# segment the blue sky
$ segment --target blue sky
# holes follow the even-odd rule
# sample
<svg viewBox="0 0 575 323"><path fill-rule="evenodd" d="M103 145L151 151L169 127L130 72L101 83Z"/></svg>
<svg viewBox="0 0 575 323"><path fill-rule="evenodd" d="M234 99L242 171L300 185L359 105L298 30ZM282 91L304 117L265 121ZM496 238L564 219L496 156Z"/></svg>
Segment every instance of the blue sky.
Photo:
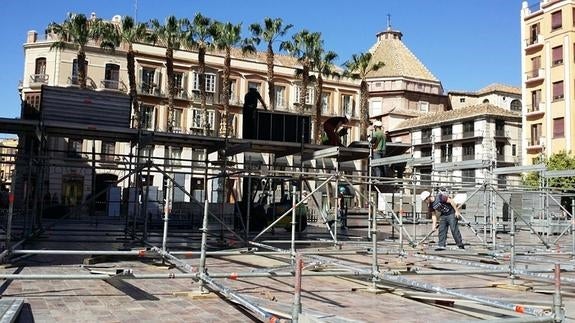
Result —
<svg viewBox="0 0 575 323"><path fill-rule="evenodd" d="M502 83L515 86L520 86L520 18L521 0L336 0L330 1L314 0L291 0L285 1L263 0L137 0L137 19L143 22L155 17L161 21L168 15L191 18L197 12L218 20L236 23L243 22L245 27L254 22L261 22L264 17L278 17L294 25L293 31L305 29L322 33L326 49L332 50L339 54L338 63L342 64L354 54L368 50L376 41L376 33L385 29L387 24L387 14L391 15L392 28L403 32L403 41L443 84L445 91L456 90L477 90L491 83ZM63 22L68 11L89 14L94 11L99 17L110 19L114 14L135 16L135 0L66 0L44 1L23 0L15 1L7 0L2 2L0 14L0 27L3 43L0 79L0 117L19 117L18 83L23 77L23 45L28 30L36 30L41 34L51 21Z"/></svg>

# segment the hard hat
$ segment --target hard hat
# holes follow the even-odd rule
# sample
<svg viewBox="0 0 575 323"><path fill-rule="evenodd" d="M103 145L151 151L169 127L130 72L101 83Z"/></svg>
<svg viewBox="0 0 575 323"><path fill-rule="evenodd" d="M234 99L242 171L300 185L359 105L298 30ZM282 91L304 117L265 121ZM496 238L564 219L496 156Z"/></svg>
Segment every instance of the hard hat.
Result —
<svg viewBox="0 0 575 323"><path fill-rule="evenodd" d="M384 124L380 121L375 121L374 123L373 121L373 126L378 127L382 127L383 125Z"/></svg>
<svg viewBox="0 0 575 323"><path fill-rule="evenodd" d="M346 189L345 186L339 186L339 192L343 194L344 193L346 193Z"/></svg>
<svg viewBox="0 0 575 323"><path fill-rule="evenodd" d="M424 201L431 195L429 191L423 191L420 195L421 200Z"/></svg>

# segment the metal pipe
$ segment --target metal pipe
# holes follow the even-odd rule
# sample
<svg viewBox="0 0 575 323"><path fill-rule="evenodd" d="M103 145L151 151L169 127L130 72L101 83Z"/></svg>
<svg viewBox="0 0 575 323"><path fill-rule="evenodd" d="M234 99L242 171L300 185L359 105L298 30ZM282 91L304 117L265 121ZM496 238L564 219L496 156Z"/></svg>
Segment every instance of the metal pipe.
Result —
<svg viewBox="0 0 575 323"><path fill-rule="evenodd" d="M291 252L292 260L294 260L296 255L295 246L295 241L296 221L296 189L295 184L292 189L292 208L291 235L291 245L290 243L291 248Z"/></svg>
<svg viewBox="0 0 575 323"><path fill-rule="evenodd" d="M170 198L171 190L170 188L171 186L169 182L167 184L165 195L166 194L165 198L164 213L163 226L162 247L163 251L166 251L167 240L168 230L168 225L170 209Z"/></svg>
<svg viewBox="0 0 575 323"><path fill-rule="evenodd" d="M200 261L199 268L199 272L206 273L206 260L207 244L208 222L208 216L209 204L208 199L204 199L204 210L202 226L201 251ZM205 292L203 282L200 282L200 286L199 288L201 293Z"/></svg>
<svg viewBox="0 0 575 323"><path fill-rule="evenodd" d="M516 254L515 245L516 241L515 236L516 232L515 231L515 216L514 211L512 208L508 207L511 217L511 229L510 233L511 243L511 249L510 258L509 269L510 269L509 273L509 277L510 277L513 285L514 281L515 275L514 276L515 268L515 258Z"/></svg>
<svg viewBox="0 0 575 323"><path fill-rule="evenodd" d="M299 323L299 315L302 311L301 296L301 288L302 278L303 262L302 258L300 254L295 254L295 268L294 297L292 311L292 323Z"/></svg>
<svg viewBox="0 0 575 323"><path fill-rule="evenodd" d="M553 297L553 314L556 322L564 322L565 314L562 301L561 290L561 272L559 264L555 264L554 272L555 278L554 283L555 289Z"/></svg>

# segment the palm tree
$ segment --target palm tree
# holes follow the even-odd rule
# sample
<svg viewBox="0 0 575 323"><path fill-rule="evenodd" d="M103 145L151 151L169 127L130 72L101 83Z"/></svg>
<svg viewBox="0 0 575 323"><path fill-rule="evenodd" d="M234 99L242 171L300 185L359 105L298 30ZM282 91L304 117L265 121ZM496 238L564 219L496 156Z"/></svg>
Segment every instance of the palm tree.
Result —
<svg viewBox="0 0 575 323"><path fill-rule="evenodd" d="M275 103L274 74L274 54L273 43L279 38L284 36L293 25L290 24L283 26L283 22L281 18L277 18L273 19L265 17L263 27L259 24L255 23L249 27L254 37L254 41L259 44L261 40L265 41L267 44L266 58L268 91L270 106L272 111L275 110L276 101Z"/></svg>
<svg viewBox="0 0 575 323"><path fill-rule="evenodd" d="M120 23L109 23L106 36L104 37L105 41L111 43L113 48L118 47L122 43L126 44L128 47L126 55L129 86L129 92L134 118L135 127L139 129L141 128L141 117L137 97L137 91L135 67L135 53L132 44L145 40L146 36L146 25L142 23L136 23L132 17L128 16L124 16Z"/></svg>
<svg viewBox="0 0 575 323"><path fill-rule="evenodd" d="M214 44L216 48L225 51L223 81L223 98L224 116L221 122L221 127L225 132L225 137L227 137L229 133L229 115L230 86L229 82L230 78L231 52L232 47L241 46L243 53L250 52L255 52L256 50L251 39L242 39L241 34L241 24L234 25L228 22L228 23L215 22L214 25L216 32L214 39Z"/></svg>
<svg viewBox="0 0 575 323"><path fill-rule="evenodd" d="M168 88L168 131L172 132L174 128L174 98L177 91L175 81L173 63L173 58L174 50L180 49L186 38L189 22L187 19L178 19L173 15L166 18L164 25L162 25L155 19L151 20L150 23L152 30L151 34L149 34L148 39L154 43L166 47L166 51L165 53L167 74Z"/></svg>
<svg viewBox="0 0 575 323"><path fill-rule="evenodd" d="M205 73L206 69L205 58L206 52L214 47L213 43L215 31L215 26L210 18L204 16L200 13L197 13L194 18L190 26L190 30L186 44L187 48L198 50L198 60L199 68L198 75L202 114L202 122L204 130L204 135L208 135L209 131L208 114L206 100L206 92Z"/></svg>
<svg viewBox="0 0 575 323"><path fill-rule="evenodd" d="M306 30L303 30L292 36L292 41L285 41L281 43L280 50L285 50L297 59L302 66L301 70L297 70L296 73L301 76L302 82L299 100L299 113L302 114L305 108L305 104L307 95L307 87L309 83L309 74L315 53L318 47L321 43L321 34L317 32L310 32Z"/></svg>
<svg viewBox="0 0 575 323"><path fill-rule="evenodd" d="M323 89L323 76L333 76L338 75L334 68L334 61L338 55L332 51L325 52L322 47L318 47L315 54L313 62L313 69L318 72L316 79L316 86L315 111L313 123L315 131L314 136L316 143L320 144L321 132L321 128L320 123L321 119L323 102L322 103Z"/></svg>
<svg viewBox="0 0 575 323"><path fill-rule="evenodd" d="M85 90L87 81L86 74L86 55L85 51L89 41L93 40L97 42L101 40L103 33L103 24L100 18L93 18L89 19L83 14L69 13L67 19L61 24L54 22L50 23L47 28L45 33L57 36L58 40L51 45L50 49L64 49L67 45L71 45L77 48L77 74L79 87Z"/></svg>
<svg viewBox="0 0 575 323"><path fill-rule="evenodd" d="M367 140L367 129L369 122L368 97L369 99L368 85L366 79L367 75L372 71L376 71L384 65L384 63L380 61L376 62L372 61L373 58L371 53L367 52L365 53L353 54L351 59L344 63L346 71L343 75L361 79L360 88L360 140Z"/></svg>

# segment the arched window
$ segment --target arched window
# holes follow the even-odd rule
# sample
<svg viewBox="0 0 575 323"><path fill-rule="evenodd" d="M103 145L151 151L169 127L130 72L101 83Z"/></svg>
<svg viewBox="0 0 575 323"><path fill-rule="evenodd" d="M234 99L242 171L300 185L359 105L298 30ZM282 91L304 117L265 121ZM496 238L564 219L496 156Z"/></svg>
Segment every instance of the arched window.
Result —
<svg viewBox="0 0 575 323"><path fill-rule="evenodd" d="M32 78L34 82L39 82L43 83L47 82L48 76L47 78L46 69L46 58L44 57L40 57L35 59L35 70L34 74Z"/></svg>
<svg viewBox="0 0 575 323"><path fill-rule="evenodd" d="M522 107L521 101L517 99L515 99L511 102L510 107L511 111L521 111Z"/></svg>
<svg viewBox="0 0 575 323"><path fill-rule="evenodd" d="M484 99L482 103L485 104L489 103L490 102L489 99Z"/></svg>

